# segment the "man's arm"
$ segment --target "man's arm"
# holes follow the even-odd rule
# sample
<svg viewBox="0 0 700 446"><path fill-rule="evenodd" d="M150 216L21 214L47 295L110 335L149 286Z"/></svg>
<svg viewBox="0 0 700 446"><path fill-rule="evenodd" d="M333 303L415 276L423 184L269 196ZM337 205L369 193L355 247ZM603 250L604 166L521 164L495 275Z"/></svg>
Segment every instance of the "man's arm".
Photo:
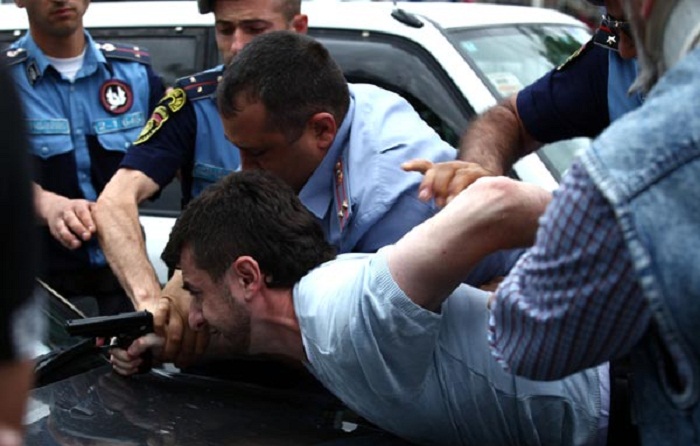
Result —
<svg viewBox="0 0 700 446"><path fill-rule="evenodd" d="M186 101L183 90L175 89L163 97L138 139L125 155L120 167L99 196L93 214L96 222L100 244L112 269L137 309L144 309L155 305L155 297L160 295L160 286L153 268L148 259L138 217L138 204L150 197L170 182L189 154L193 152L196 130L196 117L191 102Z"/></svg>
<svg viewBox="0 0 700 446"><path fill-rule="evenodd" d="M542 144L537 141L528 133L519 117L516 104L517 94L492 107L471 124L468 130L463 136L460 146L459 160L440 163L433 163L426 160L412 160L401 165L404 170L422 172L425 176L419 188L419 197L423 200L434 198L437 205L443 207L478 178L505 174L519 158L539 148Z"/></svg>
<svg viewBox="0 0 700 446"><path fill-rule="evenodd" d="M522 90L516 95L506 99L486 112L469 127L461 142L460 162L435 164L418 161L403 164L404 169L423 172L425 176L420 188L420 198L426 200L434 197L438 205L442 206L480 177L490 175L501 175L507 173L518 159L538 149L544 144L582 136L593 137L600 133L609 123L607 92L608 64L608 51L590 43L584 46L563 65L553 70Z"/></svg>
<svg viewBox="0 0 700 446"><path fill-rule="evenodd" d="M517 94L504 100L487 111L470 125L467 132L463 136L460 146L459 159L469 162L478 164L495 175L502 175L508 172L516 161L525 155L538 149L542 144L534 139L527 131L519 115L517 107Z"/></svg>
<svg viewBox="0 0 700 446"><path fill-rule="evenodd" d="M154 270L148 259L144 240L139 222L138 204L158 191L160 186L139 170L120 168L108 183L100 196L94 209L93 214L98 230L98 238L110 266L137 309L152 309L160 292L160 285Z"/></svg>
<svg viewBox="0 0 700 446"><path fill-rule="evenodd" d="M535 186L501 177L480 179L454 199L444 210L415 228L394 245L388 248L387 260L393 279L411 300L427 309L436 311L447 296L457 287L474 265L486 255L498 250L525 246L531 244L535 236L539 217L544 211L551 197L549 193Z"/></svg>
<svg viewBox="0 0 700 446"><path fill-rule="evenodd" d="M559 379L570 374L615 358L629 351L647 331L651 313L638 285L633 264L612 207L597 189L583 167L575 162L542 219L536 242L501 285L491 306L490 343L496 358L514 373L531 379L546 380Z"/></svg>

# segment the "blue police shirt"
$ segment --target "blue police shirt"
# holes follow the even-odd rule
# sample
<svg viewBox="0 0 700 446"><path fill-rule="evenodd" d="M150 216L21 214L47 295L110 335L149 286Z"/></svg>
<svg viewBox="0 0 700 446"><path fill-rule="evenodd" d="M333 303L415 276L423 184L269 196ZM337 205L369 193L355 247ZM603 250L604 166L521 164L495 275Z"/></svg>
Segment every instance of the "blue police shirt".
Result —
<svg viewBox="0 0 700 446"><path fill-rule="evenodd" d="M373 252L386 245L394 243L410 230L436 213L437 209L434 203L426 203L418 200L418 187L422 179L422 174L402 171L401 163L418 157L435 162L454 160L457 151L441 139L433 129L423 121L407 101L400 96L372 85L350 84L350 105L331 147L320 164L299 193L300 200L319 219L328 240L342 253L353 252ZM471 284L481 284L496 276L506 274L519 255L519 251L511 254L497 253L483 260L466 281Z"/></svg>
<svg viewBox="0 0 700 446"><path fill-rule="evenodd" d="M56 71L28 33L12 44L2 57L15 81L24 106L31 154L35 164L35 182L44 189L69 198L83 198L93 202L116 170L123 156L145 123L150 111L164 90L161 80L150 68L148 53L137 47L95 42L86 31L86 45L83 64L72 82ZM51 236L47 228L44 232L45 244L44 260L50 273L105 266L106 262L96 239L71 252Z"/></svg>
<svg viewBox="0 0 700 446"><path fill-rule="evenodd" d="M198 195L204 188L240 167L240 157L238 148L226 139L216 103L216 88L223 72L223 64L210 70L182 78L177 81L174 89L161 100L135 144L125 156L120 166L141 171L156 182L161 189L171 182L179 168L181 173L183 204Z"/></svg>
<svg viewBox="0 0 700 446"><path fill-rule="evenodd" d="M330 391L361 416L398 435L419 444L462 445L598 445L602 433L599 426L608 397L599 380L608 374L607 366L587 370L558 381L535 382L507 373L491 355L486 337L488 316L487 293L461 284L445 301L438 312L430 312L411 301L393 280L384 252L380 250L376 255L353 254L341 256L312 270L295 285L293 298L309 369Z"/></svg>

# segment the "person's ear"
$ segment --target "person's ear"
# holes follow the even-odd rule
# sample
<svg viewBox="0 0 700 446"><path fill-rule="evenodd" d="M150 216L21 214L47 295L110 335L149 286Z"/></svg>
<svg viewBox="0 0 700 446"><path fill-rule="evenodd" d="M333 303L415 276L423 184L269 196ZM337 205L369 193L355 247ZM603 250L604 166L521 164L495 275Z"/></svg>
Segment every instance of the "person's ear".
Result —
<svg viewBox="0 0 700 446"><path fill-rule="evenodd" d="M305 14L298 14L293 17L290 28L295 32L302 34L306 34L308 30L308 16Z"/></svg>
<svg viewBox="0 0 700 446"><path fill-rule="evenodd" d="M243 290L243 296L246 301L250 300L262 287L264 280L263 275L257 262L255 259L249 256L241 256L236 259L230 268L234 274L233 279L237 281L239 289Z"/></svg>
<svg viewBox="0 0 700 446"><path fill-rule="evenodd" d="M326 152L329 149L333 142L337 133L337 125L335 119L331 113L325 112L320 112L312 116L309 120L308 125L312 132L317 146Z"/></svg>
<svg viewBox="0 0 700 446"><path fill-rule="evenodd" d="M15 4L18 8L25 8L25 5L23 0L14 0Z"/></svg>

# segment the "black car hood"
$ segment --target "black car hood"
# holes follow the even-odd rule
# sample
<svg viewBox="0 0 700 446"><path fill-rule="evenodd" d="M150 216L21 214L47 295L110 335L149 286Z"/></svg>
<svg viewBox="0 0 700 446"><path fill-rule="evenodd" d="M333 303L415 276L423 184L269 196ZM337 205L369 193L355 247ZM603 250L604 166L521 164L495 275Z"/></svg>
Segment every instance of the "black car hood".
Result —
<svg viewBox="0 0 700 446"><path fill-rule="evenodd" d="M108 365L34 390L31 395L26 418L26 445L67 445L238 445L402 445L406 443L356 418L328 393L308 393L267 388L198 376L154 370L147 374L129 378L116 375Z"/></svg>

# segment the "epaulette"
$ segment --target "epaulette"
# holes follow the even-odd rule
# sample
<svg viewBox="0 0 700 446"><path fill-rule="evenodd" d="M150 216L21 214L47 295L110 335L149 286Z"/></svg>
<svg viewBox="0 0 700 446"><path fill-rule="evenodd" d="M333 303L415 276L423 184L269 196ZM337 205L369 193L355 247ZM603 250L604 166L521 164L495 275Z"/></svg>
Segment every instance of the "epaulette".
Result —
<svg viewBox="0 0 700 446"><path fill-rule="evenodd" d="M189 100L195 100L209 97L215 94L218 85L223 75L223 69L218 70L210 70L202 72L189 76L178 79L175 83L175 86L182 88L185 92Z"/></svg>
<svg viewBox="0 0 700 446"><path fill-rule="evenodd" d="M572 54L560 65L555 70L560 71L566 68L592 48L594 44L593 38L584 44L576 51Z"/></svg>
<svg viewBox="0 0 700 446"><path fill-rule="evenodd" d="M147 65L151 65L151 58L150 54L146 49L136 46L127 44L103 42L96 42L96 48L100 50L106 58L124 60L142 63Z"/></svg>
<svg viewBox="0 0 700 446"><path fill-rule="evenodd" d="M26 61L28 58L28 52L23 48L11 48L0 52L0 66L10 66Z"/></svg>

